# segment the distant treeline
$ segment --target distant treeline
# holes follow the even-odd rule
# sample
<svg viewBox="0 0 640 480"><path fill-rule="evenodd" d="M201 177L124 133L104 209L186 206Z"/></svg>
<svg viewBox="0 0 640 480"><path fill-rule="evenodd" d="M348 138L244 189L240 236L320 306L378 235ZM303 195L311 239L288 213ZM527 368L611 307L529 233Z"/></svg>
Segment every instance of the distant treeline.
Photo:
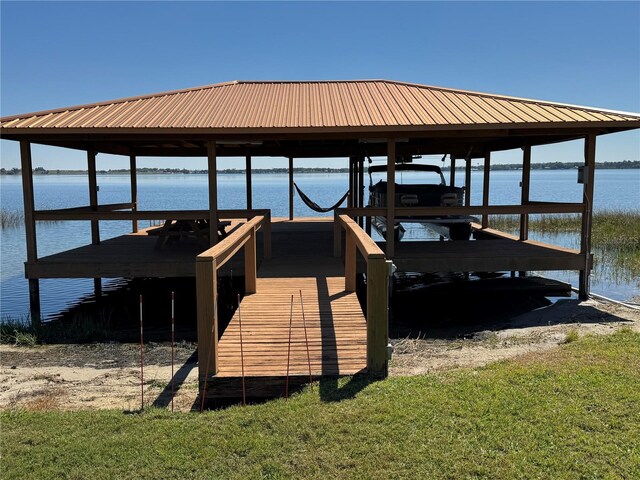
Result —
<svg viewBox="0 0 640 480"><path fill-rule="evenodd" d="M196 170L169 168L138 168L136 173L141 175L150 174L207 174L207 170ZM580 162L550 162L546 163L531 163L531 170L559 170L574 169L584 164ZM640 161L625 160L617 162L596 162L596 169L640 169ZM295 173L347 173L349 168L298 167L293 169ZM86 174L87 170L47 170L42 167L38 167L34 169L34 175L73 175ZM523 164L491 164L491 171L521 170ZM252 174L288 174L288 168L252 169ZM129 169L111 169L107 170L98 170L97 174L119 175L129 174ZM10 169L0 168L0 175L21 175L21 170L17 168ZM226 169L217 171L220 174L245 174L245 169ZM472 170L482 170L483 166L481 161L478 165L472 165ZM450 165L441 167L445 171L450 170ZM464 165L457 166L456 170L464 170Z"/></svg>

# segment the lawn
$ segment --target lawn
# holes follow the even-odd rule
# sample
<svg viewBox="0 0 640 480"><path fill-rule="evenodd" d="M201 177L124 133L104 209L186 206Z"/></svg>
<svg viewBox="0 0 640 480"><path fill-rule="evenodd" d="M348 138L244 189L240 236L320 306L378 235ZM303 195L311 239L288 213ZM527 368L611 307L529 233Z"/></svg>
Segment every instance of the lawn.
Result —
<svg viewBox="0 0 640 480"><path fill-rule="evenodd" d="M2 478L382 478L640 478L640 334L626 330L609 336L580 338L544 354L534 354L476 369L467 369L426 376L393 378L373 383L364 377L324 382L289 399L204 413L173 414L151 409L140 415L115 411L49 412L16 410L1 412Z"/></svg>

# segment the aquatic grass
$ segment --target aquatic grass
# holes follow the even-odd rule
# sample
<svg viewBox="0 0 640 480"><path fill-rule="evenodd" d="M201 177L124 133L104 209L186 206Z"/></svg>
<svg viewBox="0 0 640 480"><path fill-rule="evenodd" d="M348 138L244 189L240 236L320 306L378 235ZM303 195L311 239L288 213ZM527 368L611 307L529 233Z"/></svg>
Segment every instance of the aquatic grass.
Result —
<svg viewBox="0 0 640 480"><path fill-rule="evenodd" d="M0 320L0 344L9 344L19 346L35 346L38 342L38 329L33 325L28 316L24 317L25 318L6 317Z"/></svg>
<svg viewBox="0 0 640 480"><path fill-rule="evenodd" d="M0 227L4 229L5 228L14 228L23 225L24 221L23 213L20 211L10 211L4 208L0 209Z"/></svg>
<svg viewBox="0 0 640 480"><path fill-rule="evenodd" d="M421 376L389 378L378 382L363 375L339 380L328 379L291 397L260 404L199 413L175 413L153 408L135 416L118 411L89 411L69 412L15 409L0 412L4 478L221 478L230 479L261 478L436 478L640 478L640 429L635 421L640 415L640 334L627 330L607 336L586 336L548 352L539 352L477 368Z"/></svg>
<svg viewBox="0 0 640 480"><path fill-rule="evenodd" d="M596 270L604 270L608 277L618 278L624 280L629 280L640 276L640 212L607 210L594 212L592 224L592 249L595 254ZM581 219L579 215L530 215L529 228L531 232L550 236L563 234L572 235L570 248L580 248ZM519 217L511 215L491 216L490 227L516 234L519 230Z"/></svg>

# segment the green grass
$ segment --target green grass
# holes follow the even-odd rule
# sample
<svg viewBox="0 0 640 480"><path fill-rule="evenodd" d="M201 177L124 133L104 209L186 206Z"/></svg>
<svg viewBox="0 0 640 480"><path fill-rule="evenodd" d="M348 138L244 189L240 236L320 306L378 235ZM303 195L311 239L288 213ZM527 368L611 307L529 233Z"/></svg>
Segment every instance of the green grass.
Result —
<svg viewBox="0 0 640 480"><path fill-rule="evenodd" d="M640 212L622 211L602 211L594 213L592 225L592 242L596 265L596 270L600 269L608 277L619 277L623 280L628 281L640 276ZM574 243L571 248L579 248L581 224L580 216L572 215L531 215L529 223L529 228L531 232L547 234L574 234ZM513 216L491 216L490 227L509 232L516 233L519 229L519 217Z"/></svg>
<svg viewBox="0 0 640 480"><path fill-rule="evenodd" d="M269 478L555 478L640 478L640 334L626 330L609 336L580 338L553 351L496 363L484 368L417 377L392 378L373 383L364 377L324 383L291 398L243 408L237 407L204 413L174 414L156 409L132 416L116 411L50 412L15 410L1 412L2 478L222 478L226 479Z"/></svg>

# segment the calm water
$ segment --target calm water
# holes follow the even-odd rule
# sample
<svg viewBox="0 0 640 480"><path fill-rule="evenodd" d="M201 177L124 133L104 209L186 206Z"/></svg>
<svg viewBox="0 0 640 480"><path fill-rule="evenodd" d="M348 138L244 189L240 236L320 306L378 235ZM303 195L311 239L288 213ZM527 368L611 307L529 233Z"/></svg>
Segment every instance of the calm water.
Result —
<svg viewBox="0 0 640 480"><path fill-rule="evenodd" d="M138 180L139 208L144 210L163 209L207 209L207 177L203 175L140 175ZM26 257L23 227L2 229L0 251L1 258L0 281L0 316L19 316L28 313L28 290L23 267ZM596 172L594 208L598 210L615 209L640 210L640 170L601 170ZM88 184L86 176L36 176L34 180L36 209L63 208L88 204ZM576 170L537 171L532 171L531 200L567 202L580 202L582 189L576 182ZM90 243L90 222L59 222L55 223L38 223L38 255L43 256ZM92 281L77 279L41 280L42 311L46 315L55 314L92 291ZM288 176L284 174L262 174L253 176L253 208L270 208L274 217L288 215ZM297 177L296 182L309 197L322 206L332 205L348 188L347 174L304 174ZM512 170L491 173L490 204L518 204L520 193L519 185L521 173ZM224 209L244 208L246 199L244 175L224 175L219 177L219 207ZM130 201L129 176L105 175L98 178L100 203L118 203ZM627 299L640 293L639 283L610 278L607 274L594 277L592 288L594 292L620 299ZM0 197L2 208L12 211L22 210L21 178L3 175L0 179ZM101 238L106 239L130 232L130 222L104 222L100 224ZM482 172L472 172L472 204L481 204ZM313 216L317 214L306 207L296 195L294 202L295 216ZM571 235L545 240L574 247ZM419 183L420 176L404 173L401 181L408 183ZM408 232L408 238L424 235L425 231L418 228ZM562 279L577 283L577 274L563 274ZM457 172L456 185L463 184L463 172Z"/></svg>

